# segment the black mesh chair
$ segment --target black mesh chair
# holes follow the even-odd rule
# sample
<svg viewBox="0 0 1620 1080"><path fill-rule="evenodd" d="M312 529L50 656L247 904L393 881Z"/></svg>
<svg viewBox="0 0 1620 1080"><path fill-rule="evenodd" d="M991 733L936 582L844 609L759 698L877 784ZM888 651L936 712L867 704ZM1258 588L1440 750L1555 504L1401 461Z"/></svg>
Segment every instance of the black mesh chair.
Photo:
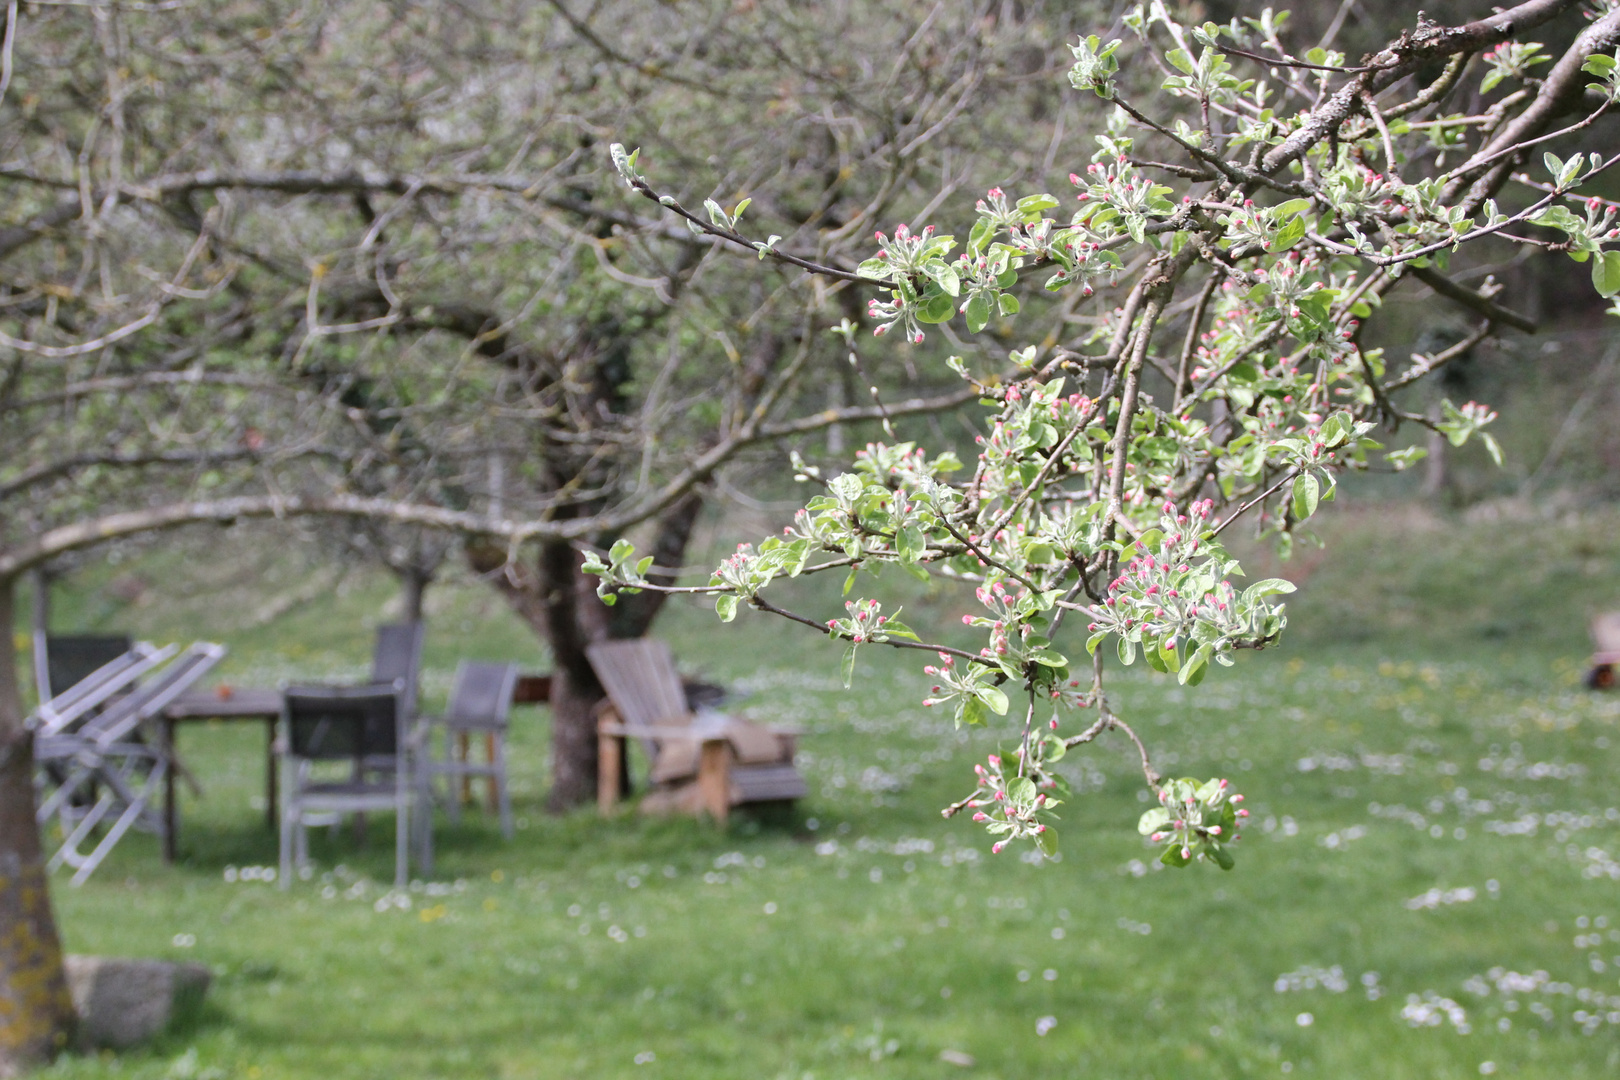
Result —
<svg viewBox="0 0 1620 1080"><path fill-rule="evenodd" d="M44 684L37 687L42 702L55 698L101 669L131 652L134 643L128 635L46 635L44 641Z"/></svg>
<svg viewBox="0 0 1620 1080"><path fill-rule="evenodd" d="M129 650L85 674L69 686L51 694L49 676L39 676L40 705L25 723L41 737L56 735L73 730L96 711L121 694L126 694L146 673L175 654L177 647L172 645L160 649L148 642L136 642ZM39 658L42 668L46 662L42 652ZM72 677L77 671L65 672L64 677Z"/></svg>
<svg viewBox="0 0 1620 1080"><path fill-rule="evenodd" d="M393 810L396 815L396 888L407 884L410 832L417 827L426 862L427 824L411 821L420 804L414 745L407 726L403 680L359 687L290 687L284 692L283 729L286 787L280 838L280 886L287 889L295 866L300 869L308 864L307 825L328 822L333 815ZM342 777L328 779L318 774L322 763L350 765ZM387 770L374 769L370 763L390 761Z"/></svg>
<svg viewBox="0 0 1620 1080"><path fill-rule="evenodd" d="M427 757L423 762L428 784L437 776L450 778L448 805L452 821L458 820L463 793L456 790L458 780L484 776L493 787L494 800L498 803L502 831L508 840L514 834L506 765L506 733L518 667L515 663L487 663L462 661L458 664L445 716L429 718L426 723L444 730L444 757ZM483 763L472 761L467 747L471 736L484 734L488 745L488 761Z"/></svg>

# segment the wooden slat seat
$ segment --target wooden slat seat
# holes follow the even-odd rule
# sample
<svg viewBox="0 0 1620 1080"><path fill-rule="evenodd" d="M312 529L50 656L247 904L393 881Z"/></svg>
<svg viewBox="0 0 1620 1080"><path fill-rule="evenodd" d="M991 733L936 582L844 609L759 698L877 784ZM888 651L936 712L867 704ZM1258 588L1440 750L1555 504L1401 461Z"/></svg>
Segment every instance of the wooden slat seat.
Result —
<svg viewBox="0 0 1620 1080"><path fill-rule="evenodd" d="M799 799L807 795L807 787L803 777L793 764L779 764L736 769L731 778L735 802L740 803Z"/></svg>

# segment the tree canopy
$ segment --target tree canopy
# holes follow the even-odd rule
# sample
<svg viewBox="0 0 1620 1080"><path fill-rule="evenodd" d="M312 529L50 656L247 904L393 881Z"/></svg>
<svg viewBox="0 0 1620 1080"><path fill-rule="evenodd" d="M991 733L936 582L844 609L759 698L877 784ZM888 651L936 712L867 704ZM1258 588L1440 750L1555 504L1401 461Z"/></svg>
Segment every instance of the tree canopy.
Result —
<svg viewBox="0 0 1620 1080"><path fill-rule="evenodd" d="M1457 446L1477 435L1496 456L1487 405L1444 401L1437 414L1411 410L1402 394L1505 326L1532 330L1534 322L1502 303L1491 277L1478 289L1451 277L1476 251L1498 244L1542 248L1588 264L1597 294L1620 294L1620 206L1595 192L1620 156L1581 143L1620 99L1620 7L1604 4L1556 59L1527 36L1581 10L1572 0L1537 0L1450 28L1425 20L1358 64L1323 44L1296 55L1282 39L1287 15L1270 10L1222 23L1185 23L1159 2L1137 6L1122 19L1132 43L1090 35L1072 45L1071 86L1113 105L1089 164L1069 177L1072 196L988 190L960 239L930 226L875 233L876 249L856 270L878 336L896 329L915 346L959 317L971 335L1022 312L1017 285L1032 278L1073 306L1090 300L1090 333L1073 343L1048 338L1011 352L1012 376L952 356L947 361L990 411L972 467L907 443L870 443L849 472L806 476L824 487L781 536L738 548L706 586L726 622L745 606L796 621L847 644L842 671L849 684L857 651L869 643L938 653L928 705L952 709L958 723L1018 722L1016 751L978 765L976 789L944 812L971 810L1003 846L1022 837L1053 853L1062 783L1052 766L1069 750L1116 730L1139 750L1144 781L1160 803L1138 823L1174 867L1208 859L1228 870L1243 811L1228 779L1165 778L1105 690L1105 654L1196 684L1238 652L1276 643L1286 624L1282 578L1235 585L1242 573L1220 536L1245 515L1286 549L1348 470L1410 464L1423 448L1388 451L1373 436L1378 427L1423 424ZM847 594L889 566L970 586L980 607L962 620L984 634L977 651L910 627L863 589L831 620L788 610L769 599L778 580L835 571ZM1391 290L1414 281L1473 315L1473 332L1446 349L1393 365L1363 338ZM661 192L634 152L613 151L627 187L709 233L747 243L736 215L710 205L706 220ZM591 565L606 590L651 587L627 542ZM1482 107L1460 112L1455 104L1475 84Z"/></svg>

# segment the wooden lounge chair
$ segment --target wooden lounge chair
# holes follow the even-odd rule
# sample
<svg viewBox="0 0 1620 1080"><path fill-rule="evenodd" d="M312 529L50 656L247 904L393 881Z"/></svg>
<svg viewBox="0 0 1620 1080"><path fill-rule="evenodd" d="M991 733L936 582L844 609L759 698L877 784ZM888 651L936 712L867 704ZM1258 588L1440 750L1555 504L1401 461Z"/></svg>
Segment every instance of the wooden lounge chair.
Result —
<svg viewBox="0 0 1620 1080"><path fill-rule="evenodd" d="M1591 667L1586 677L1586 685L1593 689L1611 689L1616 683L1616 666L1620 666L1620 611L1597 615L1591 622L1591 634L1594 645Z"/></svg>
<svg viewBox="0 0 1620 1080"><path fill-rule="evenodd" d="M804 797L808 788L793 762L797 732L770 728L708 709L690 710L668 644L654 638L600 642L587 648L588 659L609 697L598 710L599 764L599 808L610 813L624 793L620 789L626 738L633 737L642 743L651 764L648 778L654 789L641 802L643 812L707 813L724 823L732 806L748 803L788 801Z"/></svg>

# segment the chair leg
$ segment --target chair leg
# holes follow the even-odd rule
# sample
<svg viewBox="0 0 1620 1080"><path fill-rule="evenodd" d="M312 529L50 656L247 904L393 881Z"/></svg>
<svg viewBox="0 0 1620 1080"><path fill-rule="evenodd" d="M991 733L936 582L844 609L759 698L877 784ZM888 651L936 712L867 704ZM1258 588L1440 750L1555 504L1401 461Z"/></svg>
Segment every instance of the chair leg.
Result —
<svg viewBox="0 0 1620 1080"><path fill-rule="evenodd" d="M607 816L612 814L621 796L620 788L621 758L625 751L625 742L622 737L603 734L598 734L599 754L598 799L600 815Z"/></svg>
<svg viewBox="0 0 1620 1080"><path fill-rule="evenodd" d="M705 740L701 745L699 773L697 780L702 808L722 827L727 823L730 807L730 774L732 751L729 742L722 738Z"/></svg>
<svg viewBox="0 0 1620 1080"><path fill-rule="evenodd" d="M82 885L121 838L146 811L144 798L128 802L125 809L89 856L85 857L69 884L75 886ZM110 792L103 801L110 799Z"/></svg>
<svg viewBox="0 0 1620 1080"><path fill-rule="evenodd" d="M70 804L73 796L89 774L88 770L78 767L68 772L60 785L49 795L37 802L36 823L42 825ZM36 782L36 791L41 787Z"/></svg>
<svg viewBox="0 0 1620 1080"><path fill-rule="evenodd" d="M464 767L470 763L471 758L469 733L465 731L456 733L456 755L455 760ZM458 806L472 802L470 775L464 769L459 773L460 785L456 800Z"/></svg>
<svg viewBox="0 0 1620 1080"><path fill-rule="evenodd" d="M409 841L410 819L413 815L412 800L401 799L396 801L396 860L395 889L402 889L406 887L408 879Z"/></svg>
<svg viewBox="0 0 1620 1080"><path fill-rule="evenodd" d="M466 781L462 770L458 766L465 764L466 739L465 734L454 733L447 728L445 732L445 758L449 769L446 773L447 809L450 822L454 825L460 825L462 803L464 802Z"/></svg>
<svg viewBox="0 0 1620 1080"><path fill-rule="evenodd" d="M293 833L295 820L299 813L296 797L289 791L289 797L283 801L280 825L279 851L280 861L278 880L278 887L285 892L290 887L293 859Z"/></svg>
<svg viewBox="0 0 1620 1080"><path fill-rule="evenodd" d="M79 850L79 844L86 839L113 808L114 802L111 792L101 795L93 806L86 812L72 831L67 834L61 846L47 865L47 870L53 872L65 863L77 869L83 866L86 857Z"/></svg>
<svg viewBox="0 0 1620 1080"><path fill-rule="evenodd" d="M486 800L488 812L492 814L498 813L499 805L499 786L496 780L494 771L496 764L496 742L498 735L494 732L485 732L485 755L487 767L490 771L486 774Z"/></svg>
<svg viewBox="0 0 1620 1080"><path fill-rule="evenodd" d="M428 762L423 761L417 770L417 797L413 808L415 821L414 826L418 831L417 843L419 871L424 878L432 877L433 869L433 839L432 835L433 805L431 794L432 772Z"/></svg>
<svg viewBox="0 0 1620 1080"><path fill-rule="evenodd" d="M491 783L498 798L500 819L503 835L508 842L514 838L514 828L507 769L505 732L491 735L492 776Z"/></svg>

